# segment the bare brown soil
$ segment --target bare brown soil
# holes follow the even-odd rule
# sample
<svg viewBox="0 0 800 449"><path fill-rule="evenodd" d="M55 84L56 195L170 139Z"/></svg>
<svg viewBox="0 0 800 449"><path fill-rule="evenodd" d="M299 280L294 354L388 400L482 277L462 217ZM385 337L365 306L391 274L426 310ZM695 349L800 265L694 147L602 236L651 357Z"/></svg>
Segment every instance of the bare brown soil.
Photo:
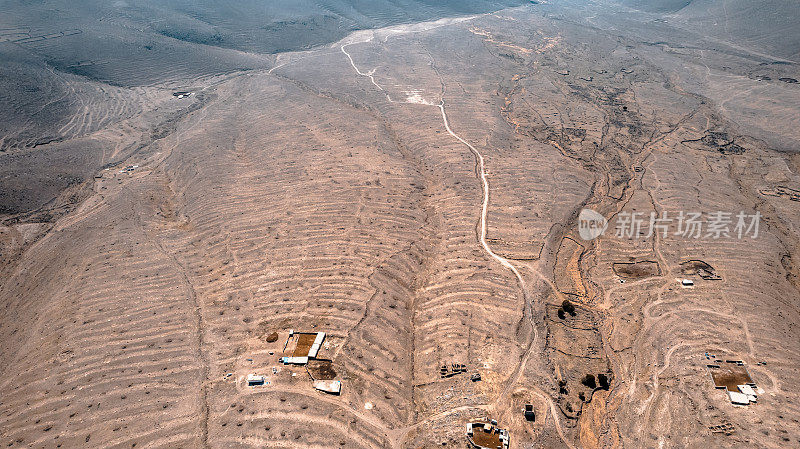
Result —
<svg viewBox="0 0 800 449"><path fill-rule="evenodd" d="M718 368L709 368L715 387L720 388L724 388L729 391L738 391L738 385L745 385L750 384L753 382L746 368L735 364L727 363L720 363Z"/></svg>
<svg viewBox="0 0 800 449"><path fill-rule="evenodd" d="M472 17L357 32L339 42L269 58L216 47L207 52L242 62L243 72L193 70L189 61L173 68L178 82L153 81L144 87L110 87L101 80L75 75L61 78L55 92L70 92L70 108L51 130L18 124L2 159L3 212L0 233L0 441L6 447L423 448L465 446L464 423L490 418L511 431L512 448L787 447L800 443L799 350L800 294L800 211L790 195L800 184L800 158L784 150L800 141L797 87L778 78L798 76L796 63L777 64L767 50L695 32L612 3L569 2L535 4ZM674 232L617 236L614 220L623 214L677 216L680 210L761 214L758 237L689 238ZM741 357L763 395L748 408L734 408L710 383L705 352ZM281 365L279 357L309 350L313 336L283 350L290 329L327 333L319 358L306 367ZM598 239L584 240L578 232L578 214L587 207L609 219L609 229ZM343 381L341 396L314 391L308 376ZM677 276L713 277L687 290L674 281ZM464 364L469 372L442 378L441 365ZM249 373L266 376L263 386L246 386ZM524 419L524 404L533 404L536 422ZM584 379L607 377L608 389ZM558 316L567 300L576 310Z"/></svg>
<svg viewBox="0 0 800 449"><path fill-rule="evenodd" d="M499 433L495 432L486 432L482 430L483 429L479 427L474 429L474 433L472 437L473 442L480 447L491 448L495 448L500 446L500 437Z"/></svg>
<svg viewBox="0 0 800 449"><path fill-rule="evenodd" d="M640 279L660 275L660 269L657 262L653 261L639 261L635 262L615 262L613 265L613 269L616 274L622 278L627 279Z"/></svg>
<svg viewBox="0 0 800 449"><path fill-rule="evenodd" d="M696 275L708 280L718 280L720 279L715 270L711 265L701 260L688 260L680 264L680 271L682 275L688 275L686 276Z"/></svg>
<svg viewBox="0 0 800 449"><path fill-rule="evenodd" d="M337 373L333 365L333 362L329 360L310 360L307 366L309 374L314 380L333 380L337 378Z"/></svg>

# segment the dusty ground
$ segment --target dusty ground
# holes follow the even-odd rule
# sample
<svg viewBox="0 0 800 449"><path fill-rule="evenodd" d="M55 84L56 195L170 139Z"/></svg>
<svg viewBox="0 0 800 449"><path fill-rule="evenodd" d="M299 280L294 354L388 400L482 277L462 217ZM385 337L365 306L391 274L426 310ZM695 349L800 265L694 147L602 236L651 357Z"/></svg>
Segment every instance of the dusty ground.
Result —
<svg viewBox="0 0 800 449"><path fill-rule="evenodd" d="M641 13L602 3L586 5L532 5L474 17L356 32L339 42L279 56L271 68L185 80L195 95L181 100L171 95L178 83L109 90L115 102L100 98L98 81L61 78L58 89L77 88L84 101L62 130L58 141L1 154L18 164L2 173L5 213L0 231L0 443L9 447L140 447L408 448L465 447L464 422L489 417L511 431L512 447L790 447L800 444L798 205L800 86L779 78L800 78L797 63L668 24L653 13ZM677 215L681 211L761 213L758 238L689 238L671 233L616 237L613 220L628 213ZM340 397L314 391L305 368L280 365L288 330L329 333L321 353L344 386ZM756 405L733 407L711 381L706 354L743 361L762 392ZM578 214L585 206L601 213L612 223L604 236L588 242L578 234ZM24 179L42 179L25 166L43 170L98 170L28 189ZM442 378L441 365L466 364L468 373ZM269 383L251 389L244 380L248 373L265 374ZM40 154L66 155L64 164L36 163ZM537 421L525 421L521 410L533 403ZM608 379L591 387L585 375ZM691 289L679 284L685 276L696 282Z"/></svg>

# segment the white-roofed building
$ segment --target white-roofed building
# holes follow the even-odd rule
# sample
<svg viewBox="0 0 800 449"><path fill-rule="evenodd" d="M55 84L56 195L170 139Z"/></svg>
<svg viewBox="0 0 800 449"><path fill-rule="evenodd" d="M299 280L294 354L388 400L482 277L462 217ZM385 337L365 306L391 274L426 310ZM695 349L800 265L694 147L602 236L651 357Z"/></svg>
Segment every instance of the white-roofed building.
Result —
<svg viewBox="0 0 800 449"><path fill-rule="evenodd" d="M335 380L314 380L312 383L314 388L320 391L337 395L339 395L341 391L341 381Z"/></svg>
<svg viewBox="0 0 800 449"><path fill-rule="evenodd" d="M737 387L741 393L746 395L748 398L749 402L753 403L757 402L757 395L755 391L752 387L751 385L745 385L737 385Z"/></svg>
<svg viewBox="0 0 800 449"><path fill-rule="evenodd" d="M737 405L749 405L750 401L747 395L743 393L734 391L728 391L727 393L732 404Z"/></svg>
<svg viewBox="0 0 800 449"><path fill-rule="evenodd" d="M246 378L247 385L252 387L256 386L260 386L265 384L265 376L261 375L253 374L249 374Z"/></svg>

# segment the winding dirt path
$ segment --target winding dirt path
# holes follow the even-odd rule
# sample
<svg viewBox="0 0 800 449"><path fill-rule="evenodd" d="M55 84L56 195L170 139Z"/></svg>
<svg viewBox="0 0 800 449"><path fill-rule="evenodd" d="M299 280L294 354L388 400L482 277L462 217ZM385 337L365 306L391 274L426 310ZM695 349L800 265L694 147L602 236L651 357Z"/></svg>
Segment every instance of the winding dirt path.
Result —
<svg viewBox="0 0 800 449"><path fill-rule="evenodd" d="M369 72L361 72L356 65L351 55L346 51L345 47L353 44L344 44L340 47L342 52L346 55L349 60L351 65L357 73L357 74L361 76L368 77L374 86L379 90L384 93L387 99L391 103L395 103L384 89L384 88L378 84L375 80L374 75L376 69L374 69Z"/></svg>
<svg viewBox="0 0 800 449"><path fill-rule="evenodd" d="M445 107L445 99L441 98L439 104L434 106L439 108L444 126L449 135L468 148L476 159L483 192L479 222L479 233L478 240L485 253L501 265L513 273L521 289L526 306L528 305L527 284L517 268L507 259L495 253L486 241L487 231L487 220L490 196L490 188L488 178L486 173L484 156L475 147L452 130ZM531 317L533 336L525 354L508 380L504 389L490 407L495 408L517 383L522 374L539 337L533 318ZM558 435L568 448L575 449L564 433L559 419L558 410L550 396L537 388L532 388L533 392L548 404ZM352 55L344 48L355 43L342 44L340 48L345 55L358 76L368 77L373 85L384 94L390 103L396 103L385 90L376 81L374 76L375 70L363 72L356 66ZM404 435L424 422L437 417L433 416L403 429L395 430ZM532 270L547 282L550 282L536 270Z"/></svg>
<svg viewBox="0 0 800 449"><path fill-rule="evenodd" d="M438 106L440 110L445 128L449 134L461 143L468 147L475 157L478 164L480 178L482 183L483 197L480 219L480 225L479 242L486 253L492 258L514 274L523 293L524 299L527 306L527 285L517 268L507 259L495 253L486 241L487 229L487 220L490 192L488 180L485 168L485 161L483 155L473 146L454 132L449 125L449 121L446 113L444 98ZM531 349L535 347L539 337L535 324L531 318L533 337L525 355L509 379L504 389L495 401L495 405L499 403L519 380L530 357ZM556 430L562 440L569 448L575 449L564 434L558 415L558 411L551 397L539 389L533 388L532 391L549 405L550 411L553 417ZM539 270L531 270L537 273Z"/></svg>

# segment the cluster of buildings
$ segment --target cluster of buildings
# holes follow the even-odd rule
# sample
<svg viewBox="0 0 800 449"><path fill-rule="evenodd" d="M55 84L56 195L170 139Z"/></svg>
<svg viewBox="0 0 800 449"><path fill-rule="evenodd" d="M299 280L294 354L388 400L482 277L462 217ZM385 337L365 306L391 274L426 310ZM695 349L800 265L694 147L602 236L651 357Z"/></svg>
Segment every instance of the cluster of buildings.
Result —
<svg viewBox="0 0 800 449"><path fill-rule="evenodd" d="M332 368L332 361L319 358L319 354L326 337L326 332L297 332L290 330L283 349L284 356L279 359L283 365L304 366L310 377L314 388L323 392L337 395L341 394L342 382L334 379L336 375ZM466 435L469 446L474 449L508 449L510 444L509 430L500 428L496 420L487 420L480 422L471 422L466 424ZM467 372L466 365L453 363L449 365L445 364L441 368L441 377L445 378ZM246 376L245 380L247 387L256 387L268 385L269 381L265 375L253 373ZM533 421L535 417L532 405L526 405L525 412L525 418L529 421ZM472 381L480 380L479 374ZM273 367L273 373L277 373L277 369Z"/></svg>
<svg viewBox="0 0 800 449"><path fill-rule="evenodd" d="M129 173L133 172L133 171L139 167L138 165L129 165L119 171L120 174Z"/></svg>
<svg viewBox="0 0 800 449"><path fill-rule="evenodd" d="M321 349L326 336L326 332L297 332L289 329L289 335L284 346L283 354L291 354L280 358L281 363L285 365L306 366L306 370L311 378L313 388L323 392L337 395L341 394L342 382L325 375L324 370L314 370L308 369L309 362L314 361L332 363L332 361L318 358ZM262 386L268 384L266 376L257 374L249 374L246 378L246 385L252 387ZM273 367L273 374L278 371Z"/></svg>
<svg viewBox="0 0 800 449"><path fill-rule="evenodd" d="M742 360L726 360L722 362L718 360L714 354L705 354L706 359L712 361L706 365L710 373L716 389L724 390L731 403L735 405L744 406L757 402L758 397L756 384L752 380Z"/></svg>

